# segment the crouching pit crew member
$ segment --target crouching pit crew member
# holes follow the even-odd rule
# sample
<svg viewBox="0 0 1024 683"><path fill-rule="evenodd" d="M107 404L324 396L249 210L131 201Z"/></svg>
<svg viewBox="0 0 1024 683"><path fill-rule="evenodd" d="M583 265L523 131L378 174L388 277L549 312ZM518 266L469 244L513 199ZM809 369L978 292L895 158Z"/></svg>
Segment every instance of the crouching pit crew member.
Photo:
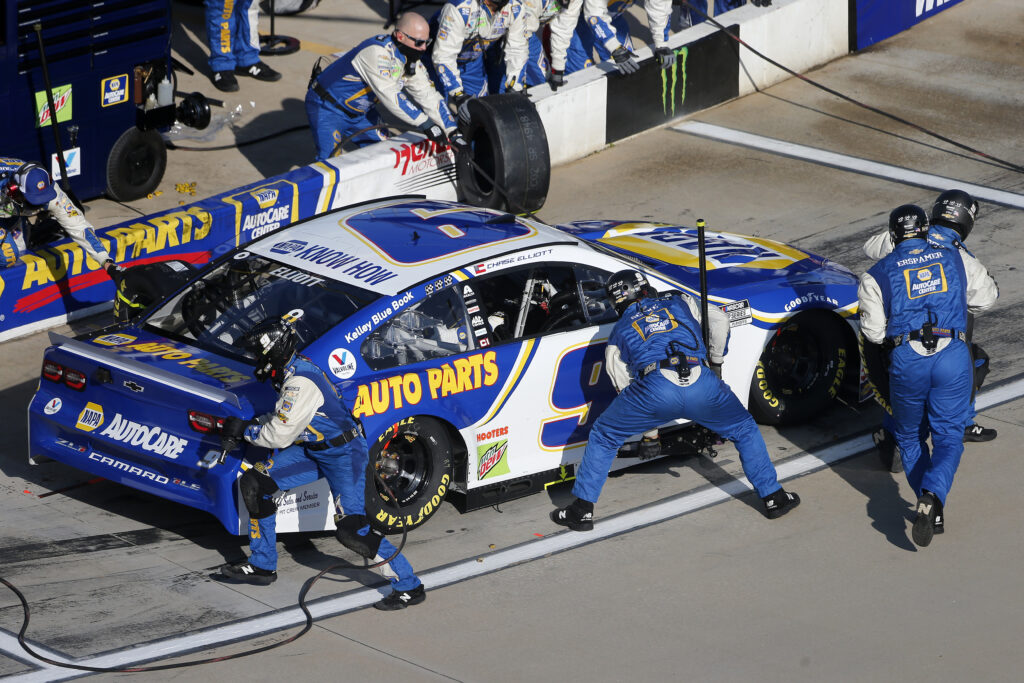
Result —
<svg viewBox="0 0 1024 683"><path fill-rule="evenodd" d="M934 534L944 532L944 505L963 451L964 430L971 415L970 406L973 378L971 353L967 343L968 312L977 313L994 305L999 291L983 265L955 245L930 240L926 215L920 207L905 204L892 212L890 221L894 250L861 276L858 291L861 331L867 342L891 346L889 383L896 441L908 481L918 498L912 537L917 546L929 546ZM926 441L930 433L932 445L931 454Z"/></svg>
<svg viewBox="0 0 1024 683"><path fill-rule="evenodd" d="M380 104L396 118L423 133L440 146L446 146L449 140L458 147L466 146L446 105L427 74L426 68L420 60L430 42L428 22L418 14L411 12L400 17L392 34L375 36L364 41L320 72L318 67L314 67L305 101L306 111L315 140L318 162L330 157L337 145L347 138L360 147L387 139L388 135L377 127L382 119L377 108Z"/></svg>
<svg viewBox="0 0 1024 683"><path fill-rule="evenodd" d="M605 355L606 368L619 394L595 422L572 489L577 500L551 513L553 522L579 532L593 529L593 510L618 449L625 439L678 418L689 419L736 443L744 472L762 500L767 518L777 519L800 503L799 496L782 488L755 420L719 376L729 333L729 319L716 305L709 306L710 342L710 367L706 362L708 354L702 339L699 304L687 294L657 294L642 273L628 269L612 275L605 288L620 317L610 335Z"/></svg>
<svg viewBox="0 0 1024 683"><path fill-rule="evenodd" d="M409 563L383 535L370 527L365 514L364 491L368 457L367 445L360 427L323 371L307 358L295 352L297 336L293 327L282 319L270 319L257 324L245 337L244 343L256 356L255 378L261 381L269 379L279 394L274 411L248 422L232 417L226 421L222 435L224 450L233 450L243 439L254 445L276 450L273 456L245 471L239 479L240 492L250 515L250 558L237 563L222 565L220 574L231 580L266 586L277 579L276 512L288 489L311 483L321 476L326 477L333 495L340 501L344 514L337 522L339 542L374 563L388 562L376 569L391 582L392 592L373 606L382 610L396 610L425 601L425 590Z"/></svg>
<svg viewBox="0 0 1024 683"><path fill-rule="evenodd" d="M5 205L16 209L18 214L23 216L46 212L58 223L65 234L84 250L85 254L103 267L115 281L122 270L112 259L96 235L93 227L78 208L61 188L52 182L47 171L35 163L9 158L0 158L0 207ZM5 259L0 259L0 268L12 265L8 249L4 249ZM3 243L13 248L16 244L21 249L25 243L18 244L21 240L9 240ZM10 208L5 211L14 213Z"/></svg>

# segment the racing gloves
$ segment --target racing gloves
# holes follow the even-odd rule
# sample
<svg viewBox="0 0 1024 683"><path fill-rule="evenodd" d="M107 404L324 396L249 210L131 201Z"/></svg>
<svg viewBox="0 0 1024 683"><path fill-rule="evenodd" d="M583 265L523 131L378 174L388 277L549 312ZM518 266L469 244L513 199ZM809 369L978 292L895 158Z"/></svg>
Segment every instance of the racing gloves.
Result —
<svg viewBox="0 0 1024 683"><path fill-rule="evenodd" d="M226 417L221 433L221 447L223 451L227 452L235 449L242 441L246 428L255 421L248 421L235 417Z"/></svg>
<svg viewBox="0 0 1024 683"><path fill-rule="evenodd" d="M469 150L469 144L463 134L457 130L455 130L450 134L448 138L454 152L458 154Z"/></svg>
<svg viewBox="0 0 1024 683"><path fill-rule="evenodd" d="M421 127L421 132L431 141L441 148L446 147L448 143L448 138L443 129L438 125L429 121Z"/></svg>
<svg viewBox="0 0 1024 683"><path fill-rule="evenodd" d="M671 48L665 47L660 47L655 49L654 53L661 69L666 70L672 68L676 61L676 54Z"/></svg>
<svg viewBox="0 0 1024 683"><path fill-rule="evenodd" d="M554 92L559 88L566 84L564 76L564 71L562 70L551 69L551 72L548 78L548 82Z"/></svg>
<svg viewBox="0 0 1024 683"><path fill-rule="evenodd" d="M625 75L630 75L636 73L639 69L639 64L633 54L623 46L621 46L612 52L612 57L620 74Z"/></svg>

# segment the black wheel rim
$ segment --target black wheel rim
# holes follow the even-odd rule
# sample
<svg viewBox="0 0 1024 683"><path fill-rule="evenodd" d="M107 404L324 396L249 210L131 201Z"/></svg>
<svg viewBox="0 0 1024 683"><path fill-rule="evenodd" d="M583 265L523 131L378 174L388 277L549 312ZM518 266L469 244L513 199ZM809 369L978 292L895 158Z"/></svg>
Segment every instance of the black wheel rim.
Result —
<svg viewBox="0 0 1024 683"><path fill-rule="evenodd" d="M819 345L813 336L802 334L795 328L783 328L767 346L763 359L763 363L769 384L784 396L799 395L809 390L821 375L825 360Z"/></svg>
<svg viewBox="0 0 1024 683"><path fill-rule="evenodd" d="M400 433L393 438L391 442L378 458L378 464L382 463L386 466L377 469L387 487L394 495L396 504L400 507L415 499L425 488L430 477L432 465L429 448L419 436ZM394 455L397 459L397 471L394 471L384 459ZM379 480L375 487L387 498L391 498L390 494L382 489ZM411 442L408 437L414 437Z"/></svg>
<svg viewBox="0 0 1024 683"><path fill-rule="evenodd" d="M125 182L132 187L140 187L146 185L153 174L156 164L156 156L152 148L147 145L135 145L125 154L125 162L122 176Z"/></svg>

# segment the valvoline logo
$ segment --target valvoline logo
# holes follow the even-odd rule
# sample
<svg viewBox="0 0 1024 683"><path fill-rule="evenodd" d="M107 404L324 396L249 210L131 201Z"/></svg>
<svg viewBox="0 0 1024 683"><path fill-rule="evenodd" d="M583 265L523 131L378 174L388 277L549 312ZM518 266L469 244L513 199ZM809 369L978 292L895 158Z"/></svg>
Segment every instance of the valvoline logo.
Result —
<svg viewBox="0 0 1024 683"><path fill-rule="evenodd" d="M299 240L290 240L292 241L280 242L275 244L271 247L270 251L274 253L283 254L288 254L300 251L308 246L307 242Z"/></svg>

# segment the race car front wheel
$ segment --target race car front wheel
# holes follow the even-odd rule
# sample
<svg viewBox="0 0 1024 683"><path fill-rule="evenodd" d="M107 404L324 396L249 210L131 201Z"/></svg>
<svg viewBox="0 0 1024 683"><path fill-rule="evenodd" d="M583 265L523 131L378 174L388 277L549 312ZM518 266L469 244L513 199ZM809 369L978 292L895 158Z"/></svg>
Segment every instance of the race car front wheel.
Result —
<svg viewBox="0 0 1024 683"><path fill-rule="evenodd" d="M163 178L167 161L167 153L165 144L159 133L153 130L143 131L133 127L125 131L114 144L108 156L106 177L107 183L106 192L109 197L117 201L130 201L144 197L155 190Z"/></svg>
<svg viewBox="0 0 1024 683"><path fill-rule="evenodd" d="M750 412L758 423L769 425L790 424L807 421L825 410L836 396L855 357L847 347L847 339L843 329L844 322L833 312L824 310L811 310L800 313L784 323L769 340L759 360L751 383L748 406Z"/></svg>
<svg viewBox="0 0 1024 683"><path fill-rule="evenodd" d="M451 485L453 475L451 442L445 427L435 419L424 417L412 417L395 424L379 437L370 449L366 489L366 514L375 527L386 533L394 533L403 529L410 530L422 525L437 511Z"/></svg>

